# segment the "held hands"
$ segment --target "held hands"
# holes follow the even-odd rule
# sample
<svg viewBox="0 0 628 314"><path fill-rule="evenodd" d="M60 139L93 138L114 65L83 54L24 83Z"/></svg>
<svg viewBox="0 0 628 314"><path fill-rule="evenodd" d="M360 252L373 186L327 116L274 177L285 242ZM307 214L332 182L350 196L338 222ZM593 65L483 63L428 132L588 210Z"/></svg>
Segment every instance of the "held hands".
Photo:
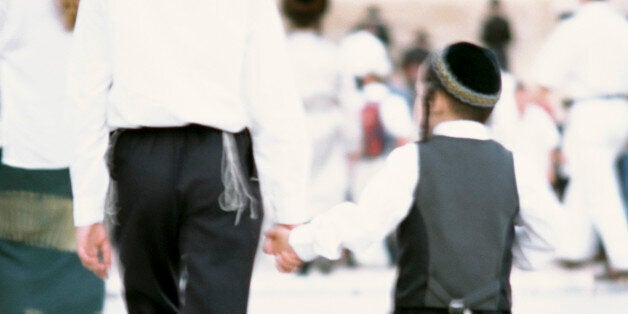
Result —
<svg viewBox="0 0 628 314"><path fill-rule="evenodd" d="M82 226L77 228L77 253L84 267L88 269L101 279L106 279L108 276L108 270L111 265L111 246L104 226L101 222L87 226Z"/></svg>
<svg viewBox="0 0 628 314"><path fill-rule="evenodd" d="M295 226L285 225L275 225L273 229L265 232L265 239L263 248L265 253L275 255L276 266L279 271L286 273L294 272L303 262L289 245L288 240L290 232Z"/></svg>

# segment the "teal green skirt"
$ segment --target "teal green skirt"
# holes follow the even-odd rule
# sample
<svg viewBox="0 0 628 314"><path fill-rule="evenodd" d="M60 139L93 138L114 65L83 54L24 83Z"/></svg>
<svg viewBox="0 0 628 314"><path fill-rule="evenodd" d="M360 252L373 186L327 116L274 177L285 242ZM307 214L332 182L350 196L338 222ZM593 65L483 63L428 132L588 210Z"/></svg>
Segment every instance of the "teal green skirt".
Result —
<svg viewBox="0 0 628 314"><path fill-rule="evenodd" d="M73 225L71 188L68 169L54 170L30 170L12 167L0 164L0 314L97 313L102 311L104 296L104 282L82 267L75 251L75 229Z"/></svg>

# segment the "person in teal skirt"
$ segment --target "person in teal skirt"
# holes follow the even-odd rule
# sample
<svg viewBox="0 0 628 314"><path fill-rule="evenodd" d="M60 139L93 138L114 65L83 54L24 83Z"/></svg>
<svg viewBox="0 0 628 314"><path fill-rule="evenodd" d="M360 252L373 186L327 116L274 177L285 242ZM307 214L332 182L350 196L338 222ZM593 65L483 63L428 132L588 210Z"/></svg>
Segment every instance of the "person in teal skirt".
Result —
<svg viewBox="0 0 628 314"><path fill-rule="evenodd" d="M72 212L72 196L68 166L73 151L72 126L67 118L65 106L65 68L78 0L1 0L0 5L0 161L0 314L29 313L98 313L102 311L104 296L104 282L83 268L76 254L76 243Z"/></svg>

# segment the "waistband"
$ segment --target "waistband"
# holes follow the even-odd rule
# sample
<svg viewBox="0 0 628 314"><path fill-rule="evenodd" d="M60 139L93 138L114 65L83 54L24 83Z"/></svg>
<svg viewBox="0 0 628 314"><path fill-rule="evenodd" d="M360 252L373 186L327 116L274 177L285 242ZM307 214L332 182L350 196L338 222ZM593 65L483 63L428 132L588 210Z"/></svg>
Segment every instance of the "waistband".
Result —
<svg viewBox="0 0 628 314"><path fill-rule="evenodd" d="M249 184L249 178L245 175L244 166L240 158L240 150L247 149L252 145L249 132L247 128L237 133L233 133L207 126L196 124L189 124L184 126L164 127L157 127L123 128L117 129L110 133L110 144L107 155L108 166L112 170L113 153L119 137L125 134L141 136L146 135L150 137L157 135L180 137L184 137L188 134L193 133L222 137L222 147L221 178L224 188L219 197L219 204L222 210L229 212L236 212L235 225L239 224L241 216L246 209L250 209L250 217L255 220L258 216L257 210L259 201L255 196Z"/></svg>
<svg viewBox="0 0 628 314"><path fill-rule="evenodd" d="M186 124L188 125L176 126L142 126L138 128L118 128L110 132L110 134L117 132L162 132L173 131L198 130L202 130L212 132L221 133L226 131L216 128L209 126L198 124ZM246 128L239 132L231 133L237 135L243 133L248 132Z"/></svg>

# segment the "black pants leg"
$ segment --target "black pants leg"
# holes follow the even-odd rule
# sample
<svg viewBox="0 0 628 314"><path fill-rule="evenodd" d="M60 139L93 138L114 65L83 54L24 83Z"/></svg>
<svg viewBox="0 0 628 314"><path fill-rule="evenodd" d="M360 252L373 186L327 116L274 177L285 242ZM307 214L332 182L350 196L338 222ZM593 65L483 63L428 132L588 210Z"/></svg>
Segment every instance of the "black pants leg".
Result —
<svg viewBox="0 0 628 314"><path fill-rule="evenodd" d="M236 213L220 210L217 200L223 189L221 180L222 136L218 130L197 126L167 129L146 129L126 131L119 137L115 149L112 176L117 182L119 207L114 228L114 240L120 253L127 306L130 313L246 313L247 302L253 262L261 226L261 208L258 208L259 219L251 219L247 210L243 215L239 225L234 225ZM254 176L254 167L248 134L244 132L237 136L241 162L250 177ZM187 268L188 276L184 302L180 302L178 286L180 271L183 266ZM253 189L261 205L257 181L251 181Z"/></svg>

